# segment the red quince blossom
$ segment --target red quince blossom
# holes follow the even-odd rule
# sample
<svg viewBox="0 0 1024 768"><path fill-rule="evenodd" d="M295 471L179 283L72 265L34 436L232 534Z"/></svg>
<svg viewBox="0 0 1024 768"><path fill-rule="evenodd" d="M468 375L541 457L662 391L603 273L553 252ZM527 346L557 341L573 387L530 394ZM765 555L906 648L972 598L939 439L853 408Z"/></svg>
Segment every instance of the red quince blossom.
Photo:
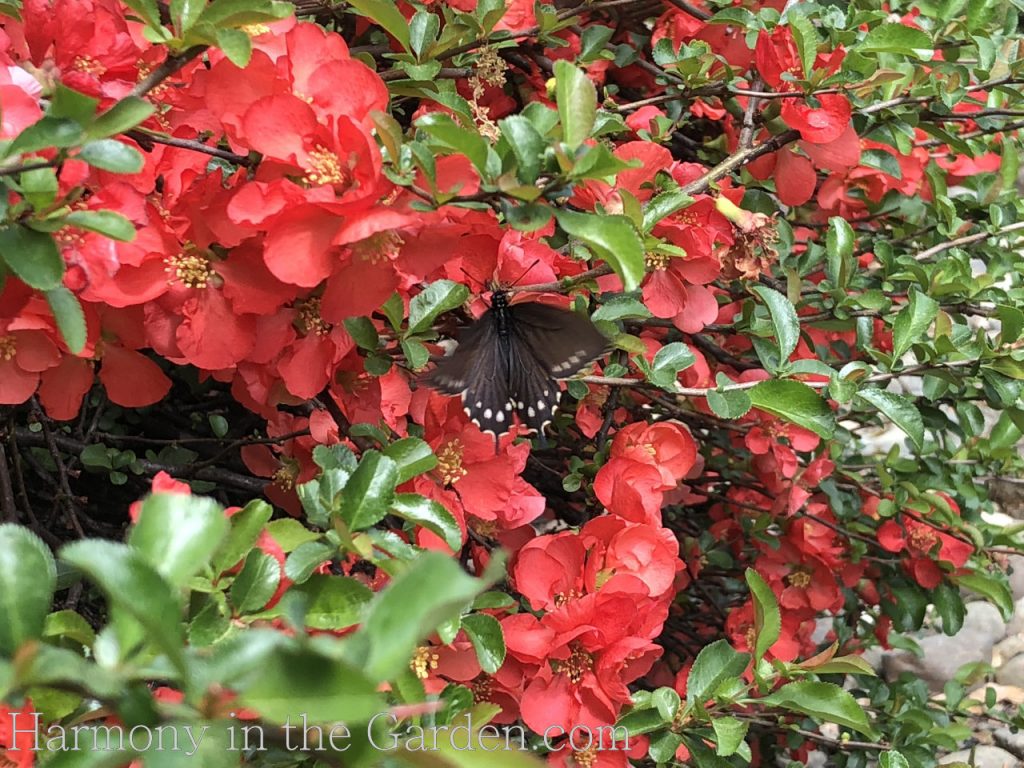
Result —
<svg viewBox="0 0 1024 768"><path fill-rule="evenodd" d="M888 551L895 553L905 552L904 566L913 578L925 589L934 589L943 581L944 573L937 561L949 563L955 568L962 567L974 551L973 544L942 531L938 528L907 514L898 521L894 519L886 520L879 528L877 534L879 544Z"/></svg>
<svg viewBox="0 0 1024 768"><path fill-rule="evenodd" d="M35 764L36 750L36 737L31 728L37 715L31 699L26 699L20 708L15 708L5 702L0 702L0 744L5 764L17 768L30 768Z"/></svg>

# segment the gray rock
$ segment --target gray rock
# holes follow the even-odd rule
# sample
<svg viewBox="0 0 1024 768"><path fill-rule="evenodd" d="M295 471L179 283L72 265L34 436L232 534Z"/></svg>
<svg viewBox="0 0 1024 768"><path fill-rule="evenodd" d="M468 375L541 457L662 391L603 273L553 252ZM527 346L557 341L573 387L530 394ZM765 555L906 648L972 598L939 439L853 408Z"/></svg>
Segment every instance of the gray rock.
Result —
<svg viewBox="0 0 1024 768"><path fill-rule="evenodd" d="M919 657L909 652L900 652L886 655L882 661L883 674L889 682L896 679L905 671L924 680L932 691L941 692L947 681L952 680L961 666L971 663L992 663L994 643L1003 637L1005 625L998 610L989 604L982 602L968 603L964 623L960 632L956 636L936 635L927 636L917 639L924 655Z"/></svg>
<svg viewBox="0 0 1024 768"><path fill-rule="evenodd" d="M1024 687L1024 655L1017 655L1004 663L996 672L996 681L1003 685L1011 685L1019 687Z"/></svg>
<svg viewBox="0 0 1024 768"><path fill-rule="evenodd" d="M993 664L1000 667L1014 657L1024 653L1024 635L1018 634L1013 635L1009 635L994 646L993 653L994 657Z"/></svg>
<svg viewBox="0 0 1024 768"><path fill-rule="evenodd" d="M1024 555L1010 555L1008 558L1009 564L1012 571L1009 575L1009 583L1013 596L1015 600L1024 597Z"/></svg>
<svg viewBox="0 0 1024 768"><path fill-rule="evenodd" d="M1005 749L1020 758L1024 758L1024 731L1019 731L1015 734L1008 728L999 728L994 733L994 738L997 745Z"/></svg>
<svg viewBox="0 0 1024 768"><path fill-rule="evenodd" d="M939 759L939 765L945 765L960 762L969 764L978 768L1016 768L1020 765L1018 759L1011 753L1001 748L993 746L982 745L974 748L973 763L971 759L971 749L960 750L945 756Z"/></svg>
<svg viewBox="0 0 1024 768"><path fill-rule="evenodd" d="M1011 637L1024 633L1024 596L1015 600L1014 607L1014 612L1012 617L1006 628L1006 636Z"/></svg>

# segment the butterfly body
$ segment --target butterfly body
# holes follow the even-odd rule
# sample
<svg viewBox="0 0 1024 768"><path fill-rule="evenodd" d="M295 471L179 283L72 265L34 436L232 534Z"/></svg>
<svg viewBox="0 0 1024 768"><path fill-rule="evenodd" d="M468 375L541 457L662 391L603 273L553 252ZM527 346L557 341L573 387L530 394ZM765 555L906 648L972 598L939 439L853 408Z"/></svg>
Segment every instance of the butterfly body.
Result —
<svg viewBox="0 0 1024 768"><path fill-rule="evenodd" d="M463 332L457 351L439 362L426 378L428 384L444 394L461 396L467 415L484 431L499 436L511 430L514 415L530 430L540 432L551 420L562 393L556 380L569 377L601 356L607 348L607 341L588 318L571 311L535 302L511 304L507 291L494 290L490 308Z"/></svg>

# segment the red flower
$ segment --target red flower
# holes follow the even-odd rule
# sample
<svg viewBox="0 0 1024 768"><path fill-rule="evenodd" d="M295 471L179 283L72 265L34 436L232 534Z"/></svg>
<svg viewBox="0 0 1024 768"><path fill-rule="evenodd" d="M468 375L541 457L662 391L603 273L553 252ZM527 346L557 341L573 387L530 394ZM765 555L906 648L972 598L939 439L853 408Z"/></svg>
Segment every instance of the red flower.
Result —
<svg viewBox="0 0 1024 768"><path fill-rule="evenodd" d="M27 699L20 709L13 708L4 702L0 702L0 749L3 749L4 764L18 768L29 768L35 764L36 734L31 729L37 718L31 700Z"/></svg>
<svg viewBox="0 0 1024 768"><path fill-rule="evenodd" d="M947 562L958 568L964 565L975 549L971 544L941 531L937 528L908 516L903 516L900 522L892 519L886 520L880 527L877 533L879 544L890 553L906 552L907 556L904 560L904 565L913 578L925 589L934 589L943 581L943 571L936 561Z"/></svg>
<svg viewBox="0 0 1024 768"><path fill-rule="evenodd" d="M838 139L849 126L852 112L849 100L841 94L821 94L815 97L819 106L815 106L802 99L792 98L784 99L780 115L787 125L799 131L803 139L814 144L824 144Z"/></svg>

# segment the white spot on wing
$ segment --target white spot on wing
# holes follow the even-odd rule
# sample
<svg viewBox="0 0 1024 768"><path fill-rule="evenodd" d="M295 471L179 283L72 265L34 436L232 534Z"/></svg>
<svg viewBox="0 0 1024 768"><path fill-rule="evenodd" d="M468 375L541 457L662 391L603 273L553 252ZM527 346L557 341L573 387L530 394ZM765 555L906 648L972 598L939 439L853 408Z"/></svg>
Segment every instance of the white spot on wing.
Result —
<svg viewBox="0 0 1024 768"><path fill-rule="evenodd" d="M546 404L543 400L538 400L537 405L537 409L541 411L545 411L547 407Z"/></svg>
<svg viewBox="0 0 1024 768"><path fill-rule="evenodd" d="M532 418L536 415L536 413L534 409L531 405L527 410L527 412L528 416Z"/></svg>
<svg viewBox="0 0 1024 768"><path fill-rule="evenodd" d="M489 419L492 418L492 410L489 408L484 411L483 415L485 419Z"/></svg>
<svg viewBox="0 0 1024 768"><path fill-rule="evenodd" d="M495 415L495 420L501 424L504 420L505 416L504 412L500 411L497 411Z"/></svg>

